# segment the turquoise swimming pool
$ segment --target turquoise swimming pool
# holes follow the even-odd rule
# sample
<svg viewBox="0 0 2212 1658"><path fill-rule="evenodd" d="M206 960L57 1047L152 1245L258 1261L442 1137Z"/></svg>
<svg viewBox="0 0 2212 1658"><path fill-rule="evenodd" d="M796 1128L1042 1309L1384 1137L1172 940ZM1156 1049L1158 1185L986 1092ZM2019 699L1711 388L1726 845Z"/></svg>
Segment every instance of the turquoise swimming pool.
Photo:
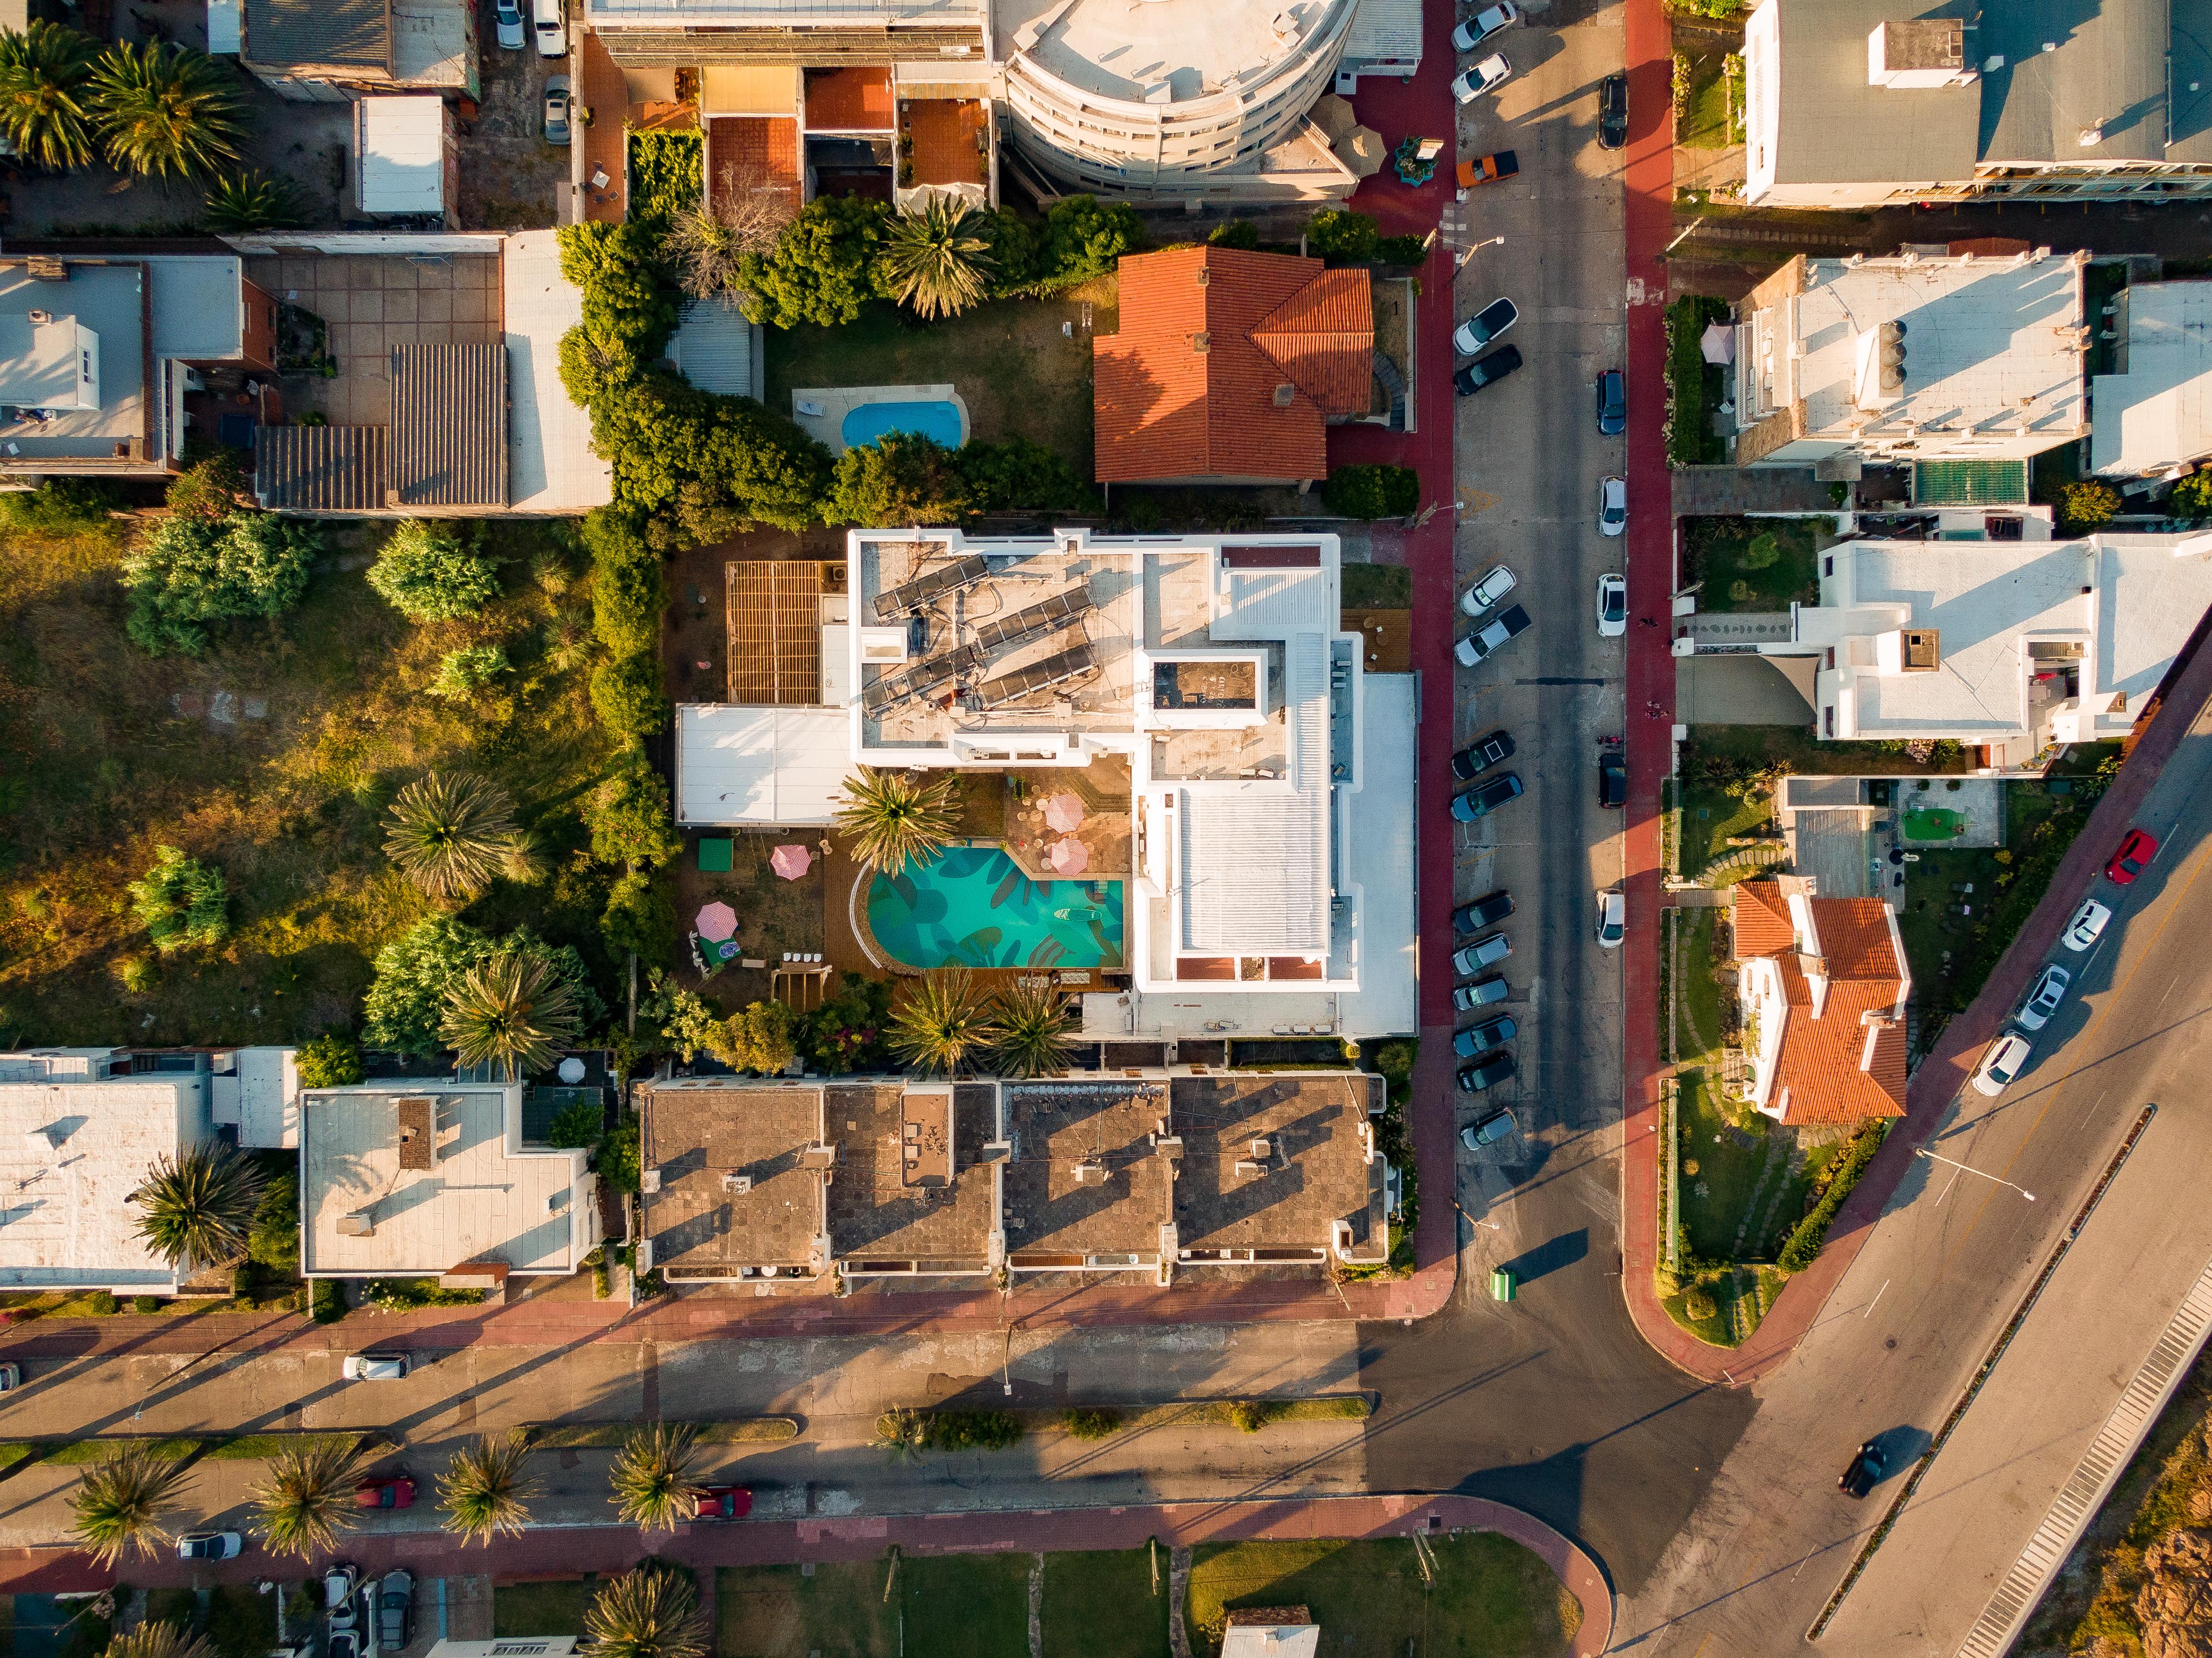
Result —
<svg viewBox="0 0 2212 1658"><path fill-rule="evenodd" d="M964 440L961 412L956 404L945 400L875 401L856 405L845 415L840 430L848 446L867 446L889 432L909 432L924 436L947 448L959 448Z"/></svg>
<svg viewBox="0 0 2212 1658"><path fill-rule="evenodd" d="M907 966L923 969L947 966L1120 969L1123 964L1123 886L1119 881L1031 881L1002 848L954 847L895 876L876 873L866 898L868 924L882 947Z"/></svg>

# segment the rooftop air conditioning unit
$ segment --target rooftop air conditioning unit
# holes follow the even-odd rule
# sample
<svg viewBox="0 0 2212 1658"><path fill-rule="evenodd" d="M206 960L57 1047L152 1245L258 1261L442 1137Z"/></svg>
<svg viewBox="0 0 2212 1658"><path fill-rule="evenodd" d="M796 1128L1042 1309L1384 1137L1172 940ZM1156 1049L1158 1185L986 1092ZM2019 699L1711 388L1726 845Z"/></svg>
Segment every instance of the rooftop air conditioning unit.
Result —
<svg viewBox="0 0 2212 1658"><path fill-rule="evenodd" d="M1257 1176L1267 1173L1267 1165L1261 1163L1240 1159L1234 1163L1234 1171L1237 1175Z"/></svg>
<svg viewBox="0 0 2212 1658"><path fill-rule="evenodd" d="M1074 1164L1073 1173L1078 1185L1099 1185L1104 1182L1107 1172L1103 1163L1096 1160L1084 1160Z"/></svg>
<svg viewBox="0 0 2212 1658"><path fill-rule="evenodd" d="M641 1171L640 1181L641 1192L646 1193L655 1193L660 1190L660 1170L657 1168L647 1168Z"/></svg>
<svg viewBox="0 0 2212 1658"><path fill-rule="evenodd" d="M365 1210L358 1210L341 1215L336 1224L336 1230L340 1236L363 1237L374 1236L374 1230L371 1212Z"/></svg>
<svg viewBox="0 0 2212 1658"><path fill-rule="evenodd" d="M1273 1152L1272 1142L1268 1138L1258 1137L1250 1140L1249 1149L1250 1157L1255 1161L1265 1162L1271 1158Z"/></svg>
<svg viewBox="0 0 2212 1658"><path fill-rule="evenodd" d="M722 1189L726 1194L739 1195L750 1192L753 1185L752 1178L747 1175L730 1173L723 1175L721 1181Z"/></svg>

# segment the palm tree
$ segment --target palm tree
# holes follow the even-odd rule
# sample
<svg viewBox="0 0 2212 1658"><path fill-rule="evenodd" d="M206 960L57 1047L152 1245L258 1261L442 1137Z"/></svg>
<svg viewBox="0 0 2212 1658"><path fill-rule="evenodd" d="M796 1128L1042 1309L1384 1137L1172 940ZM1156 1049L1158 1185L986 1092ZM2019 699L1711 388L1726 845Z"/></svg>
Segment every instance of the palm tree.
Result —
<svg viewBox="0 0 2212 1658"><path fill-rule="evenodd" d="M213 1649L204 1637L187 1635L179 1625L163 1621L146 1622L133 1631L113 1637L103 1650L102 1658L214 1658Z"/></svg>
<svg viewBox="0 0 2212 1658"><path fill-rule="evenodd" d="M265 1481L256 1491L263 1532L270 1549L307 1558L334 1547L337 1533L358 1523L350 1476L361 1454L358 1442L349 1445L342 1442L325 1442L310 1448L282 1450L269 1462Z"/></svg>
<svg viewBox="0 0 2212 1658"><path fill-rule="evenodd" d="M542 1071L554 1063L559 1046L575 1039L580 1024L573 991L544 957L508 950L495 954L462 975L449 989L441 1035L456 1051L460 1067L492 1064L511 1080L524 1072Z"/></svg>
<svg viewBox="0 0 2212 1658"><path fill-rule="evenodd" d="M937 969L902 981L902 991L890 1017L886 1038L889 1046L924 1075L956 1072L972 1052L994 1047L1000 1033L966 969Z"/></svg>
<svg viewBox="0 0 2212 1658"><path fill-rule="evenodd" d="M298 195L289 180L254 171L219 180L207 194L204 216L210 227L219 232L247 233L295 225L302 221Z"/></svg>
<svg viewBox="0 0 2212 1658"><path fill-rule="evenodd" d="M981 301L988 295L988 277L994 265L981 213L950 195L935 193L918 210L909 207L888 226L879 257L884 274L899 301L911 306L924 319L956 315Z"/></svg>
<svg viewBox="0 0 2212 1658"><path fill-rule="evenodd" d="M137 45L120 43L107 47L92 76L92 105L110 162L121 171L154 176L207 174L236 156L246 133L246 108L233 74L204 52L155 41Z"/></svg>
<svg viewBox="0 0 2212 1658"><path fill-rule="evenodd" d="M648 1531L672 1531L678 1522L696 1517L693 1509L698 1488L689 1479L696 1432L690 1424L657 1423L632 1431L611 1467L611 1477L621 1519Z"/></svg>
<svg viewBox="0 0 2212 1658"><path fill-rule="evenodd" d="M488 1546L495 1533L521 1534L528 1521L526 1498L536 1494L537 1485L524 1478L522 1469L527 1448L525 1435L518 1429L498 1439L484 1436L455 1452L439 1485L440 1507L447 1513L446 1528L460 1533L465 1543L473 1539Z"/></svg>
<svg viewBox="0 0 2212 1658"><path fill-rule="evenodd" d="M503 788L488 780L469 774L441 774L433 770L401 790L386 815L386 853L416 887L435 901L465 902L476 897L496 875L511 872L527 843L515 824L512 805Z"/></svg>
<svg viewBox="0 0 2212 1658"><path fill-rule="evenodd" d="M100 52L99 43L80 31L43 21L33 21L23 32L0 32L0 127L26 159L40 167L58 170L89 166L94 155L88 92L90 76Z"/></svg>
<svg viewBox="0 0 2212 1658"><path fill-rule="evenodd" d="M872 859L887 875L898 875L910 863L926 860L940 850L957 826L957 779L950 774L920 779L911 774L864 768L849 776L842 785L843 800L836 815L838 827L854 838L856 853L864 860Z"/></svg>
<svg viewBox="0 0 2212 1658"><path fill-rule="evenodd" d="M696 1588L687 1576L659 1563L650 1560L604 1584L583 1619L596 1658L703 1658L708 1649L705 1620L699 1612Z"/></svg>
<svg viewBox="0 0 2212 1658"><path fill-rule="evenodd" d="M893 1461L906 1462L919 1457L923 1450L927 1425L921 1412L913 1407L894 1406L879 1415L875 1425L875 1444L886 1451Z"/></svg>
<svg viewBox="0 0 2212 1658"><path fill-rule="evenodd" d="M174 1503L187 1477L184 1463L158 1454L153 1446L141 1443L113 1453L89 1469L70 1501L75 1514L73 1532L102 1566L111 1566L127 1548L135 1546L144 1557L153 1559L173 1536L160 1521Z"/></svg>
<svg viewBox="0 0 2212 1658"><path fill-rule="evenodd" d="M1005 1074L1024 1078L1064 1071L1073 1044L1067 1030L1067 998L1055 988L1030 987L1018 983L998 993L990 1012L998 1034L994 1047L994 1061Z"/></svg>
<svg viewBox="0 0 2212 1658"><path fill-rule="evenodd" d="M204 1141L159 1159L128 1200L140 1206L137 1235L168 1263L185 1272L228 1264L245 1254L264 1179L257 1165L240 1151L220 1142Z"/></svg>

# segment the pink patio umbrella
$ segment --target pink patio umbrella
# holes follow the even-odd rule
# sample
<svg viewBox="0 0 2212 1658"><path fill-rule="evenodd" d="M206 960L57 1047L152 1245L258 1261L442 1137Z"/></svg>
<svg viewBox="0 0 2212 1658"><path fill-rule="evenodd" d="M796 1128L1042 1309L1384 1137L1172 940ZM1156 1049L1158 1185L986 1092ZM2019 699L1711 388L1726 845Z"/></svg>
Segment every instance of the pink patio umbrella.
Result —
<svg viewBox="0 0 2212 1658"><path fill-rule="evenodd" d="M1045 821L1050 828L1063 834L1071 833L1084 823L1086 814L1081 801L1072 793L1063 792L1052 796L1044 803L1043 814Z"/></svg>
<svg viewBox="0 0 2212 1658"><path fill-rule="evenodd" d="M775 874L787 880L796 880L804 876L810 869L813 853L809 847L802 844L790 843L777 846L771 853L770 865Z"/></svg>
<svg viewBox="0 0 2212 1658"><path fill-rule="evenodd" d="M709 941L722 941L732 938L736 930L737 918L732 908L728 904L717 902L704 906L697 914L695 925L700 937Z"/></svg>
<svg viewBox="0 0 2212 1658"><path fill-rule="evenodd" d="M1087 868L1090 858L1087 847L1079 840L1068 836L1054 841L1048 850L1046 860L1054 872L1061 875L1075 875Z"/></svg>

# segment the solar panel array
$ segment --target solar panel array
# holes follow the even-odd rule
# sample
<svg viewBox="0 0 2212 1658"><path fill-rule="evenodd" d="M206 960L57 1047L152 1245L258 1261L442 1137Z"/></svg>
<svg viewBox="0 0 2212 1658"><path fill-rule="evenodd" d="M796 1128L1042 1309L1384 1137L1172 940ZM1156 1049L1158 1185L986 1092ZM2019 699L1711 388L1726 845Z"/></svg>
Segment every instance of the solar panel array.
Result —
<svg viewBox="0 0 2212 1658"><path fill-rule="evenodd" d="M885 620L921 609L939 598L986 579L991 572L988 560L982 555L969 555L876 596L874 602L878 620Z"/></svg>
<svg viewBox="0 0 2212 1658"><path fill-rule="evenodd" d="M1018 700L1091 671L1097 665L1095 653L1087 642L986 683L979 689L978 697L986 709Z"/></svg>

